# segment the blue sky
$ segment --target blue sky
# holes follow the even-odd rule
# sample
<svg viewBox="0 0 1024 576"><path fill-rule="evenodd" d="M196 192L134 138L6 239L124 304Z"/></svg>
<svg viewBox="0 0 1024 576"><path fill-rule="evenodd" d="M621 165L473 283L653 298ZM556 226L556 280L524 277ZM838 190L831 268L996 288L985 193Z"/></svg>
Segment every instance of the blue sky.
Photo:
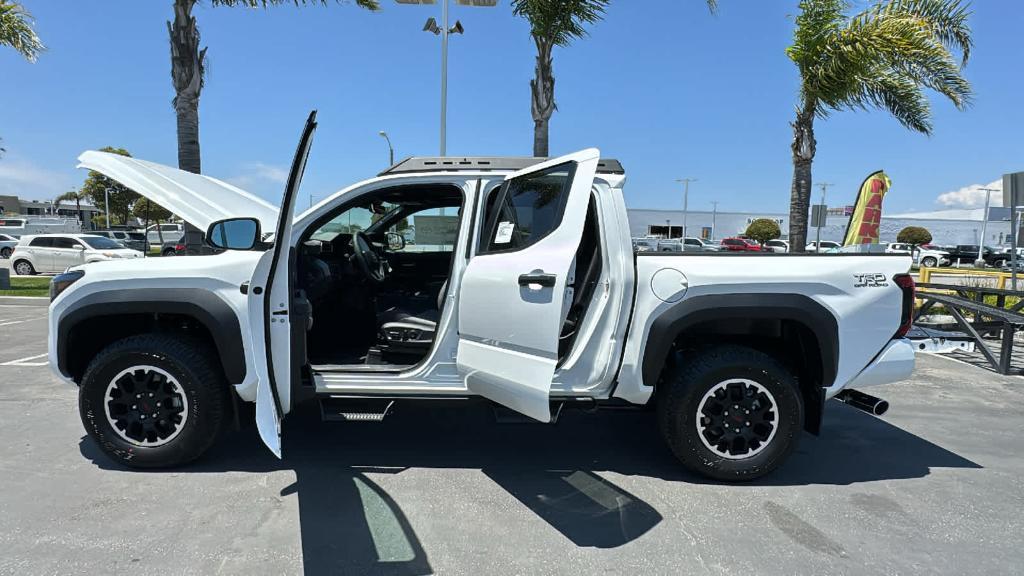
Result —
<svg viewBox="0 0 1024 576"><path fill-rule="evenodd" d="M627 204L639 208L675 208L681 205L680 177L697 178L690 191L690 209L706 209L717 199L720 210L787 211L791 176L790 127L798 85L796 70L783 51L791 39L796 0L720 0L719 14L710 16L701 0L616 1L589 37L554 53L558 110L551 122L551 151L555 155L594 145L624 163L628 173ZM410 6L382 0L383 10L374 14L349 6L262 9L214 8L202 3L196 12L209 60L207 82L200 105L203 172L234 182L276 202L306 113L317 107L320 123L299 206L376 173L387 164L387 147L377 131L388 130L399 157L438 153L439 39L420 30L428 16L440 17L440 6ZM137 157L175 165L176 145L166 21L171 15L171 0L23 0L49 49L32 65L8 49L0 50L0 136L8 152L0 162L0 192L47 199L85 179L73 166L80 151L110 145L127 148ZM1024 146L1017 130L1024 123L1022 45L1014 39L1024 18L1024 2L976 0L972 22L977 47L966 72L976 91L974 105L965 113L933 98L935 133L931 138L908 132L882 112L844 112L818 123L815 180L830 182L829 204L850 203L863 176L881 167L895 182L885 202L888 213L940 208L939 194L997 180L1003 172L1024 170ZM452 19L461 19L467 34L452 37L449 66L449 155L530 155L532 143L529 90L534 50L525 22L513 17L506 0L496 8L451 7ZM968 192L944 197L948 205L978 200Z"/></svg>

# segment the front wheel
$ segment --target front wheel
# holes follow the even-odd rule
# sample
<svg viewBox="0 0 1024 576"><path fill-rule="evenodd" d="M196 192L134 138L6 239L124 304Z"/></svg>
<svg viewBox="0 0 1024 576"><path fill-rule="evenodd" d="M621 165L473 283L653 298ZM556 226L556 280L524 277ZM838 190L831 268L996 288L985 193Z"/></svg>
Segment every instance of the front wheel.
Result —
<svg viewBox="0 0 1024 576"><path fill-rule="evenodd" d="M131 467L145 468L177 466L196 459L212 445L228 419L229 401L227 383L200 343L179 336L151 334L126 338L110 345L96 356L84 373L79 392L80 416L87 432L111 459Z"/></svg>
<svg viewBox="0 0 1024 576"><path fill-rule="evenodd" d="M8 247L3 247L5 248L0 249L0 258L5 259L9 259L13 251L12 248Z"/></svg>
<svg viewBox="0 0 1024 576"><path fill-rule="evenodd" d="M658 420L664 438L675 455L689 470L716 480L737 481L754 479L774 471L795 450L803 424L803 404L795 378L779 361L763 353L743 346L724 345L680 355L661 383L657 403Z"/></svg>
<svg viewBox="0 0 1024 576"><path fill-rule="evenodd" d="M24 260L20 260L14 263L14 269L16 274L24 276L33 275L37 274L33 266L30 261Z"/></svg>
<svg viewBox="0 0 1024 576"><path fill-rule="evenodd" d="M926 257L921 260L921 265L925 267L936 267L937 263L937 259L933 257Z"/></svg>

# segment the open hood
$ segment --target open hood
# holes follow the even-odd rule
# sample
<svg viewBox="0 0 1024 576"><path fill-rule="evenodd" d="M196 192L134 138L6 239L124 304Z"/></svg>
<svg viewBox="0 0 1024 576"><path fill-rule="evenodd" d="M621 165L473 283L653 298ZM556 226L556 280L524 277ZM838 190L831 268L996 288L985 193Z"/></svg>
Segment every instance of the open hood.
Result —
<svg viewBox="0 0 1024 576"><path fill-rule="evenodd" d="M165 208L205 233L211 223L223 219L237 217L252 217L258 219L264 232L275 230L279 208L264 200L232 185L208 176L188 172L175 168L107 152L87 151L78 156L78 167L96 171L116 181Z"/></svg>

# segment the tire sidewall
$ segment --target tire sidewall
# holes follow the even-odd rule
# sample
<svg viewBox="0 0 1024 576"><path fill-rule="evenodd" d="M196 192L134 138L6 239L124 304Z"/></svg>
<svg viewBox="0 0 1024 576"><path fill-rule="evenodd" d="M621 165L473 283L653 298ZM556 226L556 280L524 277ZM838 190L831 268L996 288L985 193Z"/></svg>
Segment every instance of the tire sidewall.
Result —
<svg viewBox="0 0 1024 576"><path fill-rule="evenodd" d="M795 448L803 427L803 404L794 380L781 366L773 363L764 365L722 364L690 376L685 390L662 422L671 428L670 436L677 440L671 448L686 465L698 473L720 480L748 480L764 475L778 467ZM762 451L748 458L738 459L725 458L704 445L697 427L698 412L702 398L707 392L720 383L732 379L747 379L758 383L768 390L775 399L776 431L771 441Z"/></svg>
<svg viewBox="0 0 1024 576"><path fill-rule="evenodd" d="M211 418L208 407L212 400L210 387L202 384L194 370L189 366L158 350L144 350L136 348L127 348L97 359L89 368L83 378L79 393L79 405L81 418L88 434L94 438L104 452L119 462L136 467L157 467L175 465L192 459L197 456L195 447L205 445L209 436L217 434L220 418ZM120 437L106 417L104 404L107 386L116 375L130 367L145 365L153 366L164 370L176 379L186 396L188 412L183 427L176 437L164 445L149 447L134 444Z"/></svg>

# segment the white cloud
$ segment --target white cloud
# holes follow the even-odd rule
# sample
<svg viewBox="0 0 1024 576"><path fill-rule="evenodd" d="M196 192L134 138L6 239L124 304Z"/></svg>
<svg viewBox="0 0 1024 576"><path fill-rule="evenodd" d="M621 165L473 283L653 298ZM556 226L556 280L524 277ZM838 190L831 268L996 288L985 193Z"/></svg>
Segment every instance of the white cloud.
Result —
<svg viewBox="0 0 1024 576"><path fill-rule="evenodd" d="M69 174L46 169L24 159L15 157L4 157L0 162L0 195L6 195L17 196L23 199L37 199L50 200L70 189L75 183Z"/></svg>
<svg viewBox="0 0 1024 576"><path fill-rule="evenodd" d="M995 189L997 191L991 193L991 206L1002 206L1002 179L986 184L975 184L952 191L941 194L936 198L936 203L947 208L979 208L984 206L987 192L983 188Z"/></svg>
<svg viewBox="0 0 1024 576"><path fill-rule="evenodd" d="M228 182L240 188L255 192L260 188L269 184L277 184L282 185L286 182L288 175L288 170L280 166L259 162L248 162L242 165L242 173L236 176L227 179Z"/></svg>

